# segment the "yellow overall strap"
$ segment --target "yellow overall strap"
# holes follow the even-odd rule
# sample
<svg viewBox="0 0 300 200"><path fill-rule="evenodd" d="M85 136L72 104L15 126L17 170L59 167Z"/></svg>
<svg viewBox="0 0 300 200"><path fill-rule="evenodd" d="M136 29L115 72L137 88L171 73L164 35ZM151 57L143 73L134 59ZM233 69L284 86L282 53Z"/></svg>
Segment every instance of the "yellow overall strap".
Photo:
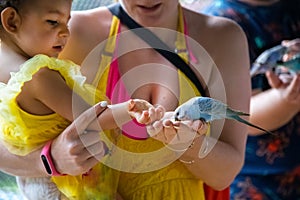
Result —
<svg viewBox="0 0 300 200"><path fill-rule="evenodd" d="M178 26L177 31L178 31L176 40L175 44L176 48L175 52L187 63L189 62L189 51L187 48L187 43L185 33L185 26L182 8L180 4L179 6L178 12ZM201 95L197 88L196 87L184 73L179 70L178 69L179 83L180 87L179 104L181 104L191 98L195 96L199 96Z"/></svg>
<svg viewBox="0 0 300 200"><path fill-rule="evenodd" d="M99 91L106 93L108 74L110 66L113 56L117 40L117 35L119 31L120 24L120 20L115 16L113 16L109 37L107 40L104 51L101 55L101 59L98 71L96 77L93 82L93 85L97 87ZM179 11L178 16L178 27L177 31L178 31L175 44L177 53L187 64L189 61L189 56L186 39L185 32L185 26L182 8L180 4L177 11ZM200 94L196 87L184 73L179 70L178 71L180 89L179 102L180 104L186 101L190 98L195 96L199 96Z"/></svg>
<svg viewBox="0 0 300 200"><path fill-rule="evenodd" d="M103 53L102 51L101 57L100 64L95 78L92 83L96 88L102 92L106 93L106 85L108 77L108 74L112 60L116 44L118 31L119 31L120 23L119 19L115 16L113 16L112 22L110 30L109 37L106 41L105 47Z"/></svg>

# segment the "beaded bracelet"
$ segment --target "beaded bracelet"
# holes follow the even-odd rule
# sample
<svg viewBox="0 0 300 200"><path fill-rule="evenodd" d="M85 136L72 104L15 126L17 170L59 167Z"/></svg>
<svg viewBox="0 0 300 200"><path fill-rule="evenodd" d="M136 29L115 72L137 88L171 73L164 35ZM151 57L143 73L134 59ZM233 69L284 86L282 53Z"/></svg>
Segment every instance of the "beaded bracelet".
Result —
<svg viewBox="0 0 300 200"><path fill-rule="evenodd" d="M209 148L208 147L209 144L207 139L206 138L205 136L203 140L203 141L205 145L203 148L203 144L201 147L199 151L199 154L197 155L205 154L207 153ZM179 161L185 164L192 164L196 161L194 160L187 161L180 159L179 159ZM188 149L193 147L193 146L195 142L193 141L189 147L188 148ZM200 156L199 157L200 159Z"/></svg>
<svg viewBox="0 0 300 200"><path fill-rule="evenodd" d="M179 160L179 161L185 164L192 164L196 161L193 160L187 161L180 159ZM187 149L188 149L192 148L195 143L194 139L193 141Z"/></svg>

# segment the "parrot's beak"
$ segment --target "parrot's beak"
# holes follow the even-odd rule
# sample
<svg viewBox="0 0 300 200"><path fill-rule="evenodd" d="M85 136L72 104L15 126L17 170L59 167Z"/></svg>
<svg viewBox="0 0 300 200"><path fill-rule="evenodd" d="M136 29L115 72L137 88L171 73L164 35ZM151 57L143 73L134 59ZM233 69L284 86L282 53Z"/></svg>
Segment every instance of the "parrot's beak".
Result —
<svg viewBox="0 0 300 200"><path fill-rule="evenodd" d="M175 112L175 118L174 116L175 120L176 121L180 121L179 117L178 119L179 113L180 112Z"/></svg>

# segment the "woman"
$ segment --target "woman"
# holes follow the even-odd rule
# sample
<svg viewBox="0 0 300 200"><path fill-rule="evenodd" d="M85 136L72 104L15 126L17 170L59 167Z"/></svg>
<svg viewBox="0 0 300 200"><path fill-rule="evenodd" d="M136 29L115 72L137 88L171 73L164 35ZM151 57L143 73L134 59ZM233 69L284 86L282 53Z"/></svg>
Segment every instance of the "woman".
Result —
<svg viewBox="0 0 300 200"><path fill-rule="evenodd" d="M170 199L199 199L203 198L202 187L202 181L218 190L226 188L231 182L242 166L246 131L245 127L234 122L226 121L218 142L212 137L205 141L210 143L217 142L209 154L199 160L198 153L204 137L195 138L194 146L186 151L180 158L173 163L160 169L145 173L121 173L119 183L119 192L124 199L139 199L143 198L160 199L164 197ZM246 38L240 28L228 20L197 14L189 10L182 8L177 0L153 1L134 1L124 0L119 2L126 12L142 26L164 28L175 31L177 30L182 16L184 33L193 39L205 49L215 62L225 84L226 100L228 104L244 111L248 110L250 94L250 81L247 69L248 58ZM103 76L108 78L101 77L99 86L116 84L119 79L114 82L111 78L112 75L121 77L125 80L133 80L128 77L136 69L149 63L157 63L171 67L168 74L164 76L170 84L163 88L160 84L145 84L132 91L128 82L124 83L126 89L131 91L130 96L143 98L154 104L158 103L164 106L168 110L174 110L178 105L177 94L169 90L180 92L178 88L173 90L172 86L177 85L176 76L172 71L174 67L152 49L146 48L139 50L135 49L133 41L137 42L136 47L146 45L133 35L129 35L117 37L117 51L114 47L112 52L105 51L105 55L113 54L112 63ZM107 39L111 32L124 33L128 28L122 24L118 25L118 20L113 21L112 15L107 8L99 8L88 11L80 12L74 12L70 23L71 37L62 55L63 58L70 59L83 66L83 71L92 82L93 76L97 71L89 66L85 66L83 62L86 56L99 44ZM148 140L136 141L123 136L122 141L129 151L149 151L151 145L156 146L155 141ZM162 39L173 49L176 37L171 34L158 33ZM207 88L212 96L216 96L216 90L211 82L207 82ZM114 98L113 89L102 88L110 98ZM126 92L120 88L117 97L126 96ZM157 70L155 74L164 74L163 70L159 71L159 67L154 67L152 71ZM93 55L101 55L102 51L97 49L92 52ZM143 71L133 78L138 83L138 76L143 76ZM165 131L174 131L171 124ZM173 176L166 172L175 170ZM202 79L212 79L213 73L208 77ZM142 144L146 147L137 150ZM219 37L218 33L222 32L222 38ZM191 162L183 163L178 160ZM234 87L237 83L241 87ZM111 76L105 75L107 71ZM96 61L101 56L95 57ZM162 81L157 77L157 82ZM129 48L134 49L125 51Z"/></svg>

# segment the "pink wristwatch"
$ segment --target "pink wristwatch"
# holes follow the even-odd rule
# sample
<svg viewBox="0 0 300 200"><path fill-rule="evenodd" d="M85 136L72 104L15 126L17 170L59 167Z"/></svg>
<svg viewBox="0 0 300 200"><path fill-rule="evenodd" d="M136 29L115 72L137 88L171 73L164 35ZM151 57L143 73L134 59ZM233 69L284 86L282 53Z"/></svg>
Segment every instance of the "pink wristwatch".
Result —
<svg viewBox="0 0 300 200"><path fill-rule="evenodd" d="M48 142L47 142L45 146L43 148L41 154L41 159L48 174L52 176L63 176L64 174L59 173L56 169L53 162L51 154L51 148L52 140Z"/></svg>

